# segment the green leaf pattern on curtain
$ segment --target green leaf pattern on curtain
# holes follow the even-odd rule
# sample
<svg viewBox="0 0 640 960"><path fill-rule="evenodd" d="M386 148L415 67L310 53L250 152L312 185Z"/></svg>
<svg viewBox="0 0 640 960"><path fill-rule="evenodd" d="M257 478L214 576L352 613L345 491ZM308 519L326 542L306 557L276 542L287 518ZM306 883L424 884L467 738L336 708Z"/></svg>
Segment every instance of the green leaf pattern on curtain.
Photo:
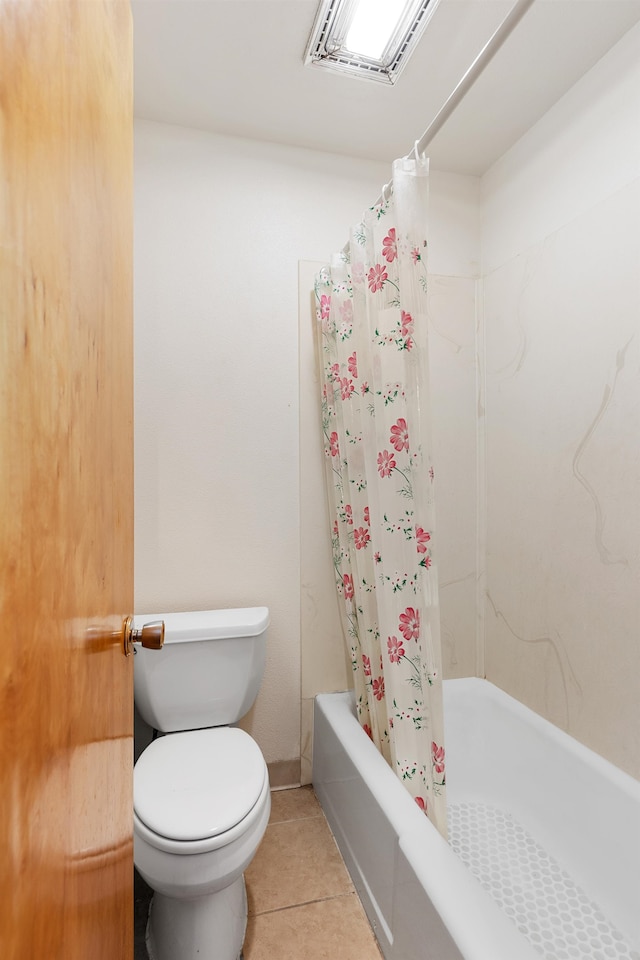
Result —
<svg viewBox="0 0 640 960"><path fill-rule="evenodd" d="M435 544L428 373L426 228L428 189L428 162L403 159L394 164L393 195L372 208L352 232L348 254L338 255L316 278L316 308L322 390L322 424L332 529L333 560L347 645L352 664L358 719L420 806L446 837L446 821L440 637Z"/></svg>

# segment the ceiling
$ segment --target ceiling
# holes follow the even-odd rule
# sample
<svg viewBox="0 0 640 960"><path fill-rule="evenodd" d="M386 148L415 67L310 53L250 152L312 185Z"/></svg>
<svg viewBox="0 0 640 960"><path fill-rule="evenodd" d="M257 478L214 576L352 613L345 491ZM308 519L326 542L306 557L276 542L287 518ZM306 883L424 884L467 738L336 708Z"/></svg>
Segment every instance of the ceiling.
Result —
<svg viewBox="0 0 640 960"><path fill-rule="evenodd" d="M413 56L394 86L337 75L317 68L304 67L302 60L316 12L316 0L132 0L134 33L135 112L138 117L236 136L389 162L409 152L513 4L511 0L441 0ZM537 0L427 150L434 168L479 176L640 19L640 0Z"/></svg>

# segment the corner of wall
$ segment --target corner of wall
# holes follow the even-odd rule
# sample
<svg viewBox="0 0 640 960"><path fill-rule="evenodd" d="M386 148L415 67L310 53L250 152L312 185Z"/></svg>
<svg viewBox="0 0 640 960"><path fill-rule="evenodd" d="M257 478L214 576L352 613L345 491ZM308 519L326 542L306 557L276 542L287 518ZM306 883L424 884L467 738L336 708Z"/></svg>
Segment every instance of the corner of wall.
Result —
<svg viewBox="0 0 640 960"><path fill-rule="evenodd" d="M475 644L475 672L477 677L485 678L485 621L487 522L486 483L486 383L484 297L484 283L482 278L477 278L475 286L476 332L476 532L476 621Z"/></svg>

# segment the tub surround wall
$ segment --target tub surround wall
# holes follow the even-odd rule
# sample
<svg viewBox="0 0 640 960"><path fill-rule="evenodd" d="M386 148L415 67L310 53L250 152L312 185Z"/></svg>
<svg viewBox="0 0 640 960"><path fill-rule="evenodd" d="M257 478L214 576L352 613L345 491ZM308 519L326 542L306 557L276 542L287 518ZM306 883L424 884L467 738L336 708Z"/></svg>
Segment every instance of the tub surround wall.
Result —
<svg viewBox="0 0 640 960"><path fill-rule="evenodd" d="M299 265L299 316L300 472L301 509L300 514L301 656L301 784L311 783L312 765L314 698L317 693L348 690L353 685L351 667L347 656L340 617L333 564L324 469L324 455L321 428L320 390L315 354L315 327L313 293L314 277L326 261L301 261Z"/></svg>
<svg viewBox="0 0 640 960"><path fill-rule="evenodd" d="M486 330L486 435L487 537L485 658L487 678L636 777L640 777L639 709L640 645L640 326L640 27L633 28L482 180L484 315Z"/></svg>

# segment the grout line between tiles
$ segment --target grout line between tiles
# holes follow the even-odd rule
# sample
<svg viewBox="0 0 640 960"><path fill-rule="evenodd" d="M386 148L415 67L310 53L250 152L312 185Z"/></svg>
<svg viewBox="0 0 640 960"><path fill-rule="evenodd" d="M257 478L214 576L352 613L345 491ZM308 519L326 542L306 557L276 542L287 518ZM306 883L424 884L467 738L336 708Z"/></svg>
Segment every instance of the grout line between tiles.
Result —
<svg viewBox="0 0 640 960"><path fill-rule="evenodd" d="M321 812L320 814L316 814L308 816L300 817L294 817L284 820L279 820L271 821L267 826L273 826L288 823L301 822L307 820L324 818L324 814Z"/></svg>
<svg viewBox="0 0 640 960"><path fill-rule="evenodd" d="M249 918L255 918L273 913L296 909L297 908L315 903L346 898L357 895L355 889L345 893L316 898L298 903L283 906L257 912L253 912L249 914Z"/></svg>

